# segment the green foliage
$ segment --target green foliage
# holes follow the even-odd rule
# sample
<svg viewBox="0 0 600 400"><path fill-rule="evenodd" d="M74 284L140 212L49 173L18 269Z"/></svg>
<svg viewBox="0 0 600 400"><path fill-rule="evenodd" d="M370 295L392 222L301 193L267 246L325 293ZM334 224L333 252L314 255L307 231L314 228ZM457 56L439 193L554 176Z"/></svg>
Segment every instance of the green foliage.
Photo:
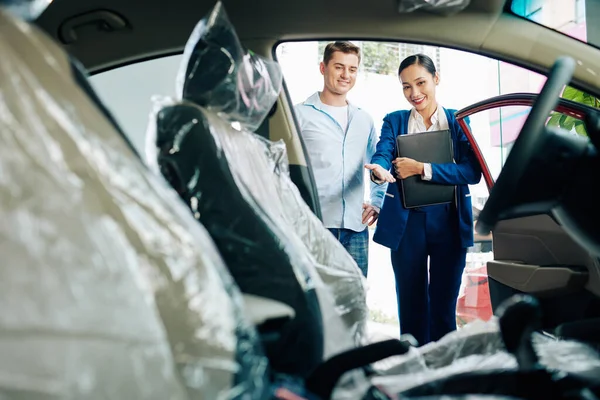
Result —
<svg viewBox="0 0 600 400"><path fill-rule="evenodd" d="M397 44L380 42L363 42L360 43L362 56L361 63L361 68L365 71L380 74L395 76L399 63L399 49ZM326 41L318 41L318 60L321 62L326 45L330 42Z"/></svg>
<svg viewBox="0 0 600 400"><path fill-rule="evenodd" d="M584 122L575 118L558 112L553 112L548 122L548 125L560 127L569 131L574 130L580 135L587 136ZM600 99L597 98L589 94L569 86L567 86L563 92L562 97L569 100L596 108L600 108Z"/></svg>
<svg viewBox="0 0 600 400"><path fill-rule="evenodd" d="M381 42L363 42L362 52L363 56L363 66L366 71L384 75L391 75L395 76L399 63L399 50L397 45Z"/></svg>

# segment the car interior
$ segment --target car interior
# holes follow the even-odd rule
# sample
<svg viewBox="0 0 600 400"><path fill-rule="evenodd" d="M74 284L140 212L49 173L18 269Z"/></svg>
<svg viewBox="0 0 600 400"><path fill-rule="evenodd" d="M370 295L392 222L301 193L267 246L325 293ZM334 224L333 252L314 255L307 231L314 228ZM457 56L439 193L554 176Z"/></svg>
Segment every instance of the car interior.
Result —
<svg viewBox="0 0 600 400"><path fill-rule="evenodd" d="M487 270L491 302L494 309L511 296L518 293L534 294L546 311L542 327L588 338L598 329L598 295L600 275L599 262L593 243L583 242L563 227L568 221L561 221L550 211L557 207L560 194L553 191L569 184L552 185L538 179L538 175L548 175L553 179L568 179L570 163L562 160L565 148L557 145L560 153L527 168L528 177L510 180L516 185L510 189L515 193L505 204L506 209L497 218L493 231L493 244L494 260L488 261ZM475 112L509 101L513 104L533 105L538 97L523 93L512 93L493 98L468 106L457 112L457 117L463 120ZM580 120L584 120L589 128L589 140L593 140L593 119L597 118L597 109L556 97L557 102L552 108L575 116ZM578 202L578 210L587 209L585 216L579 216L586 224L593 220L593 212ZM487 210L478 215L478 222L485 223ZM483 228L479 234L490 234L491 229ZM580 145L585 152L587 141L583 140ZM479 157L485 170L487 166L483 157ZM534 143L536 149L542 146L538 143ZM490 181L489 188L495 184ZM549 153L557 150L550 148ZM477 144L473 143L477 153ZM484 170L484 176L490 177ZM590 233L594 228L588 227Z"/></svg>
<svg viewBox="0 0 600 400"><path fill-rule="evenodd" d="M598 184L600 109L559 99L567 84L598 96L597 63L600 49L513 14L510 1L492 0L276 2L209 1L135 2L108 0L0 0L0 209L3 217L0 303L5 311L0 318L0 399L408 399L437 398L600 399L600 214L591 189ZM462 126L481 162L490 195L477 218L476 233L492 236L494 259L486 264L494 319L466 325L437 342L421 346L408 335L383 341L367 334L366 282L352 259L323 225L309 161L296 125L290 97L274 51L278 43L289 41L342 38L405 41L446 46L502 59L548 76L540 93L494 97L456 112L459 120L509 99L532 107L500 173L494 181L468 126ZM141 155L89 82L90 75L170 54L184 54L177 75L172 77L176 94L153 99L148 119L146 153ZM587 137L545 125L553 110L565 112L585 123Z"/></svg>

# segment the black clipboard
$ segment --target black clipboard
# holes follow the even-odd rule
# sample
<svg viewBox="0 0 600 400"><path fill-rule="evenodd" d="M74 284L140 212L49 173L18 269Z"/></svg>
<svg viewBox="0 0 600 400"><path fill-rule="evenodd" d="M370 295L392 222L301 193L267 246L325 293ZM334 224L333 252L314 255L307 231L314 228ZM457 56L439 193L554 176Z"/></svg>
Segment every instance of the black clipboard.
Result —
<svg viewBox="0 0 600 400"><path fill-rule="evenodd" d="M440 130L413 134L398 135L396 139L397 152L397 156L410 158L425 163L453 163L454 161L451 134L449 130ZM439 204L453 203L455 196L455 185L450 185L438 184L423 180L420 176L417 175L406 178L397 180L401 186L403 203L405 208L413 208Z"/></svg>

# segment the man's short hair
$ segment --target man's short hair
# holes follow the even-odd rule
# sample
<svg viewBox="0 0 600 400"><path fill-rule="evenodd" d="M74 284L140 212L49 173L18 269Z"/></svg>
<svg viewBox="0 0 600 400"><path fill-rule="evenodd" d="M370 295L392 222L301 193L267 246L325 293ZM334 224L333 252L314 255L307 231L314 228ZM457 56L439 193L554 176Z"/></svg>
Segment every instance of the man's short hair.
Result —
<svg viewBox="0 0 600 400"><path fill-rule="evenodd" d="M339 51L346 54L356 54L360 65L361 57L360 48L352 43L348 41L336 41L328 44L325 48L323 56L323 62L326 66L333 56L333 52Z"/></svg>

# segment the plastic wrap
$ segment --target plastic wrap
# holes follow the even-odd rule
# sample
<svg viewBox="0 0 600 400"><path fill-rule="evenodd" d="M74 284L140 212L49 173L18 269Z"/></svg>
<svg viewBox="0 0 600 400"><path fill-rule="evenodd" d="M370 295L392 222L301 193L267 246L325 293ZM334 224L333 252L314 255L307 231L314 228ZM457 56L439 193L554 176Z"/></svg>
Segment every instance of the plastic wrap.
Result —
<svg viewBox="0 0 600 400"><path fill-rule="evenodd" d="M332 290L336 308L336 315L341 315L345 322L345 329L354 337L356 344L365 343L369 340L365 337L366 323L368 316L368 310L366 302L366 280L353 259L345 249L323 225L306 204L296 186L289 177L285 144L283 141L271 142L257 136L256 139L264 142L270 159L274 161L274 181L282 206L283 218L295 231L316 261L319 274L325 285Z"/></svg>
<svg viewBox="0 0 600 400"><path fill-rule="evenodd" d="M241 298L205 230L195 221L173 191L149 171L73 77L74 72L67 56L51 39L37 29L0 11L0 190L0 252L2 260L0 278L0 398L39 399L209 399L260 398L265 388L264 373L266 361L257 348L255 331L244 321Z"/></svg>
<svg viewBox="0 0 600 400"><path fill-rule="evenodd" d="M289 279L287 270L292 269L300 282L305 281L305 296L316 290L325 332L324 356L326 357L354 346L361 341L367 315L365 281L355 263L341 245L312 213L289 178L284 143L273 144L244 129L258 119L263 120L276 100L262 91L250 92L233 67L213 62L207 55L203 60L212 67L201 69L196 67L197 60L185 56L179 71L195 71L185 75L186 80L177 82L183 89L183 101L155 98L156 109L147 134L147 161L176 187L195 215L208 229L219 248L242 291L284 302L294 308L302 306L303 299L299 296L290 297L296 292L295 283ZM219 53L230 53L230 43L238 43L235 29L228 23L222 4L218 3L209 15L201 21L189 40L187 48L198 48L199 37L219 37L225 48L212 53L217 58ZM262 108L254 108L252 114L228 114L218 106L238 97L241 90L251 104L263 104ZM258 70L261 65L270 65L271 69L262 76L265 82L279 81L281 74L278 64L255 57L249 61L243 60L246 69ZM209 98L195 92L215 75L222 76L221 97ZM250 228L258 218L258 225L266 224L268 232L262 232L260 226ZM231 127L231 121L240 122L241 131ZM296 310L296 320L309 310ZM270 259L263 258L270 248L274 254ZM274 245L270 236L274 236L279 243ZM238 254L251 254L239 259ZM276 256L281 258L278 264L274 262Z"/></svg>
<svg viewBox="0 0 600 400"><path fill-rule="evenodd" d="M316 270L325 286L321 291L320 295L325 331L325 354L326 358L334 354L369 342L366 333L366 323L368 316L368 310L366 302L366 280L353 259L334 236L326 229L304 201L300 193L289 177L286 148L284 141L272 142L253 134L254 139L263 142L267 157L274 173L274 183L282 205L283 218L300 238L316 262ZM346 374L339 382L332 396L336 400L354 400L369 390L370 384L361 370L355 370Z"/></svg>
<svg viewBox="0 0 600 400"><path fill-rule="evenodd" d="M217 2L211 13L204 18L197 24L186 45L176 83L176 87L179 99L186 99L217 113L223 118L231 122L239 122L244 128L253 132L258 128L277 99L282 86L282 73L277 63L257 56L242 47L236 33L229 20L221 2Z"/></svg>
<svg viewBox="0 0 600 400"><path fill-rule="evenodd" d="M398 11L401 13L409 13L418 10L423 10L446 14L452 14L463 10L470 4L470 0L398 0Z"/></svg>
<svg viewBox="0 0 600 400"><path fill-rule="evenodd" d="M533 337L533 344L540 359L540 363L551 371L558 371L570 373L590 380L594 380L600 385L600 353L593 348L583 343L570 340L561 340L545 335L537 333Z"/></svg>
<svg viewBox="0 0 600 400"><path fill-rule="evenodd" d="M304 330L297 332L306 342L279 350L278 355L297 352L303 355L293 357L293 365L299 367L311 353L300 345L313 346L308 342L311 336L325 344L322 356L327 357L356 345L360 336L359 326L366 314L365 306L356 314L347 312L355 298L364 295L361 278L356 278L360 272L354 263L345 271L322 265L315 258L298 233L296 226L289 223L289 209L295 205L282 202L279 178L287 176L274 174L275 162L267 156L269 149L263 138L246 131L237 131L226 121L194 104L180 102L171 106L165 101L158 106L157 122L158 130L150 128L146 137L157 144L158 153L149 151L148 163L161 172L173 183L198 219L205 225L216 242L231 272L242 291L283 302L295 309L298 328ZM306 321L297 320L309 312L297 288L299 281L307 297L313 292L317 294L320 314L308 315ZM358 282L357 293L351 298L343 287L346 282ZM318 332L313 330L317 322L323 325L324 335L317 338ZM331 236L331 248L339 245ZM331 288L323 281L331 282Z"/></svg>
<svg viewBox="0 0 600 400"><path fill-rule="evenodd" d="M259 183L258 198L245 182L257 176L254 171L264 171L265 157L259 157L254 143L246 141L240 132L235 131L227 121L190 103L177 103L170 106L161 103L157 114L147 133L147 139L156 143L157 155L148 154L148 162L153 168L158 168L189 206L195 216L206 228L215 242L241 292L284 303L294 310L295 318L281 330L281 337L276 346L266 350L275 371L301 375L307 374L321 361L323 354L322 321L313 279L304 266L308 263L289 241L285 240L286 232L269 218L269 211L260 206L273 192L273 188Z"/></svg>
<svg viewBox="0 0 600 400"><path fill-rule="evenodd" d="M471 355L479 355L484 356L494 354L504 348L503 342L498 329L497 320L493 319L488 322L478 320L467 325L463 328L449 333L438 341L414 348L406 355L388 358L376 364L375 368L385 375L406 374L439 369L450 365L455 361Z"/></svg>
<svg viewBox="0 0 600 400"><path fill-rule="evenodd" d="M477 321L447 335L439 341L414 349L407 355L393 358L394 366L387 365L385 372L379 369L380 375L372 379L373 384L390 393L400 393L418 386L462 373L493 371L516 371L519 367L514 356L506 351L500 336L497 320L495 318L487 322ZM535 333L532 338L533 344L541 365L551 371L559 371L573 374L589 379L600 379L600 356L592 347L572 341L558 340L543 334Z"/></svg>

